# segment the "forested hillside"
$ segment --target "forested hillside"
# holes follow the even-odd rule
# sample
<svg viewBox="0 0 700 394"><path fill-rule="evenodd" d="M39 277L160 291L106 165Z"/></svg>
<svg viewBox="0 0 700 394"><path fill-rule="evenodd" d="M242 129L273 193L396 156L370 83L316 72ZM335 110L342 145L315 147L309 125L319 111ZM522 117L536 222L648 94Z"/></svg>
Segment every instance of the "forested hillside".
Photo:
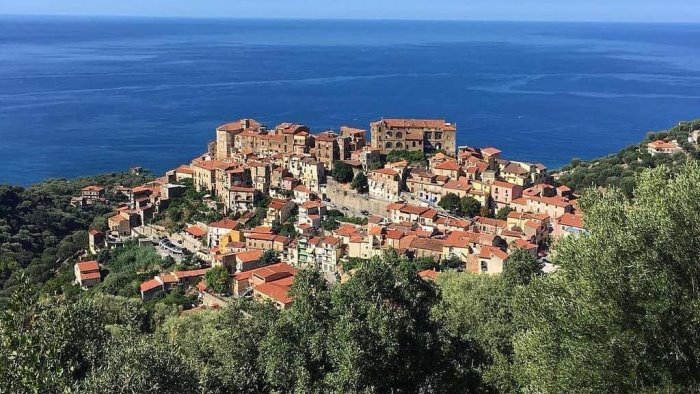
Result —
<svg viewBox="0 0 700 394"><path fill-rule="evenodd" d="M442 272L435 283L421 279L413 262L395 255L362 263L347 283L329 288L318 271L302 270L292 286L293 307L283 311L246 299L219 310L154 314L139 300L90 290L70 298L36 297L21 274L14 278L20 284L0 317L0 385L6 392L193 392L216 393L243 392L540 392L544 393L595 392L692 392L700 389L700 267L697 260L700 243L700 166L695 160L671 169L664 166L642 172L634 185L633 201L615 187L584 193L581 199L587 234L567 237L554 246L554 261L561 268L553 274L541 275L535 261L523 253L515 253L501 276L478 276L467 273Z"/></svg>
<svg viewBox="0 0 700 394"><path fill-rule="evenodd" d="M689 134L694 130L700 130L700 119L688 122L681 122L668 130L657 132L649 132L641 142L622 149L616 153L601 158L588 161L573 158L570 163L559 170L559 182L579 191L589 187L602 187L617 186L629 197L632 192L636 176L646 169L655 168L661 165L665 165L672 169L677 168L689 158L694 159L700 158L700 153L697 146L688 142ZM647 151L647 144L656 140L662 140L669 141L676 140L686 153L651 155Z"/></svg>
<svg viewBox="0 0 700 394"><path fill-rule="evenodd" d="M78 178L73 180L57 179L48 180L26 188L0 184L0 301L18 285L18 276L22 271L27 277L30 284L41 287L46 286L44 293L50 294L60 292L66 281L55 276L61 262L87 246L87 229L93 222L98 226L104 226L104 215L111 213L113 209L103 204L96 204L88 209L70 206L71 197L80 195L81 188L95 184L107 187L115 185L134 186L148 181L151 177L124 173L113 173L90 177ZM117 201L122 197L115 195L107 195L108 200Z"/></svg>

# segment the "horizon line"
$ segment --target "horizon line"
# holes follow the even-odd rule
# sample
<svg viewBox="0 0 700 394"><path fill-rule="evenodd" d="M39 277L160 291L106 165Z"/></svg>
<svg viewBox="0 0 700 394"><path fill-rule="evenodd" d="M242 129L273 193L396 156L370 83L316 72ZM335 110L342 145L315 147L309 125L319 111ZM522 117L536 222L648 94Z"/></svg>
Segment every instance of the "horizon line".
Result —
<svg viewBox="0 0 700 394"><path fill-rule="evenodd" d="M412 18L390 17L383 18L373 17L296 17L292 16L284 17L238 16L224 16L202 15L195 16L175 15L116 14L78 14L64 13L42 14L26 14L0 13L0 17L25 17L49 18L53 17L80 18L149 19L158 19L218 20L259 20L282 21L370 21L423 22L479 22L502 23L544 23L621 24L664 25L700 25L700 22L684 21L651 21L629 20L563 20L541 19L498 19L434 18Z"/></svg>

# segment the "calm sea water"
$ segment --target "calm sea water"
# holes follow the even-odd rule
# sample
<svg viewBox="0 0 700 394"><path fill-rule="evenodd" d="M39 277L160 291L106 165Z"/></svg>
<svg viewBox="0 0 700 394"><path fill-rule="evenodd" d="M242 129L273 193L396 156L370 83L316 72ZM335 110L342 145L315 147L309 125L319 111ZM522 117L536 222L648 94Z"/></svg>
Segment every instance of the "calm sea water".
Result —
<svg viewBox="0 0 700 394"><path fill-rule="evenodd" d="M586 24L452 22L214 20L1 17L0 22L0 182L27 184L51 177L69 177L123 169L137 164L161 172L187 161L205 149L218 123L250 116L271 125L284 121L304 122L319 132L345 124L362 127L380 117L440 117L458 123L460 145L496 145L509 157L559 166L573 157L594 158L639 140L648 130L671 126L678 120L700 117L700 25Z"/></svg>

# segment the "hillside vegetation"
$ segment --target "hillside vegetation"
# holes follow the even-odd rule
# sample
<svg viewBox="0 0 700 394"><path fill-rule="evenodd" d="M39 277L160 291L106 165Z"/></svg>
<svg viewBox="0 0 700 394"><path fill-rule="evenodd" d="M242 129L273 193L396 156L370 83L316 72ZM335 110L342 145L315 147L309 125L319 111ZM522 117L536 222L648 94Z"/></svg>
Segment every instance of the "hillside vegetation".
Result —
<svg viewBox="0 0 700 394"><path fill-rule="evenodd" d="M643 172L636 178L632 200L616 187L583 193L581 203L588 234L568 237L555 245L554 262L561 267L556 273L542 276L535 261L523 252L515 253L500 276L442 272L436 282L420 280L415 263L394 254L358 263L357 271L346 283L330 288L318 271L300 270L291 291L295 301L291 309L282 311L252 300L241 300L219 310L172 313L164 303L154 312L138 299L89 291L70 297L37 297L21 271L15 279L20 284L0 314L0 387L7 392L169 393L184 392L216 393L329 392L405 392L409 393L516 392L558 393L579 392L690 392L700 390L700 267L696 261L700 246L700 165L695 160L671 169L663 165ZM119 264L135 264L128 253Z"/></svg>
<svg viewBox="0 0 700 394"><path fill-rule="evenodd" d="M114 173L70 180L60 179L51 179L26 188L8 185L0 185L0 302L13 289L18 285L19 273L25 274L32 286L44 287L44 293L55 294L69 282L68 278L55 276L63 261L86 247L88 242L87 229L91 226L104 228L106 224L105 217L114 211L108 205L96 204L88 209L70 206L71 197L80 195L81 188L90 185L113 186L118 184L131 187L147 182L151 177L122 173ZM123 197L108 193L107 200L118 201Z"/></svg>
<svg viewBox="0 0 700 394"><path fill-rule="evenodd" d="M646 169L658 167L664 165L672 169L677 168L689 158L694 159L700 158L700 152L696 146L688 142L688 136L691 131L700 129L700 119L688 122L682 122L668 130L648 133L640 143L629 146L613 154L601 158L588 161L573 158L570 163L559 170L559 182L579 191L589 187L604 187L615 186L621 189L626 195L630 196L635 183L634 178ZM685 152L672 155L664 154L653 156L647 152L647 144L655 140L664 140L668 141L677 140Z"/></svg>

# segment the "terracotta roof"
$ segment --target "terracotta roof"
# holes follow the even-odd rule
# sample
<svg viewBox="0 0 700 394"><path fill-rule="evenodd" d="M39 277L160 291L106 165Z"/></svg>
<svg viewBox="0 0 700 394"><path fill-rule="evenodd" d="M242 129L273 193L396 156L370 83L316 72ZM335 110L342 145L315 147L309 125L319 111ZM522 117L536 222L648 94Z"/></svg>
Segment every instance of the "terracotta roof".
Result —
<svg viewBox="0 0 700 394"><path fill-rule="evenodd" d="M205 235L206 234L206 230L202 229L201 227L195 226L189 226L185 231L195 237L200 237Z"/></svg>
<svg viewBox="0 0 700 394"><path fill-rule="evenodd" d="M412 240L410 244L410 248L435 251L436 252L442 252L445 241L443 240L427 238L421 238L417 237Z"/></svg>
<svg viewBox="0 0 700 394"><path fill-rule="evenodd" d="M98 261L87 261L85 262L81 262L76 264L80 273L85 273L95 271L99 271L99 266L97 262Z"/></svg>
<svg viewBox="0 0 700 394"><path fill-rule="evenodd" d="M178 281L177 277L173 274L167 274L169 273L158 275L163 283L177 283Z"/></svg>
<svg viewBox="0 0 700 394"><path fill-rule="evenodd" d="M277 199L273 199L268 206L268 210L270 208L278 210L280 210L286 206L289 202L288 200Z"/></svg>
<svg viewBox="0 0 700 394"><path fill-rule="evenodd" d="M476 219L474 220L485 225L487 225L497 227L507 227L507 221L497 219L478 216L474 218Z"/></svg>
<svg viewBox="0 0 700 394"><path fill-rule="evenodd" d="M425 212L429 210L429 208L406 204L400 210L400 212L415 215L420 215Z"/></svg>
<svg viewBox="0 0 700 394"><path fill-rule="evenodd" d="M87 186L81 189L83 191L97 191L97 192L105 190L104 189L104 187L96 185L89 185L91 186Z"/></svg>
<svg viewBox="0 0 700 394"><path fill-rule="evenodd" d="M239 222L235 220L229 218L225 218L215 222L209 223L208 227L220 228L231 229L231 230L236 229L236 228L239 224Z"/></svg>
<svg viewBox="0 0 700 394"><path fill-rule="evenodd" d="M341 236L351 236L358 233L358 232L357 228L353 225L343 225L334 231L335 234Z"/></svg>
<svg viewBox="0 0 700 394"><path fill-rule="evenodd" d="M490 259L493 256L505 261L508 257L508 253L504 252L498 248L489 246L482 246L479 255L480 258Z"/></svg>
<svg viewBox="0 0 700 394"><path fill-rule="evenodd" d="M288 304L292 302L292 298L288 294L288 288L271 283L264 283L259 285L254 288L254 292L258 292L283 304Z"/></svg>
<svg viewBox="0 0 700 394"><path fill-rule="evenodd" d="M564 213L561 217L557 219L558 224L566 226L579 228L583 228L583 218L581 215L577 215L568 213Z"/></svg>
<svg viewBox="0 0 700 394"><path fill-rule="evenodd" d="M498 187L513 189L513 188L519 186L517 185L506 182L497 180L498 181L494 181L492 185Z"/></svg>
<svg viewBox="0 0 700 394"><path fill-rule="evenodd" d="M80 279L83 280L100 279L101 277L101 275L99 271L95 272L90 272L80 273Z"/></svg>
<svg viewBox="0 0 700 394"><path fill-rule="evenodd" d="M456 180L451 180L444 184L443 188L452 190L467 191L471 189L471 187L468 182L468 180L464 177L463 177Z"/></svg>
<svg viewBox="0 0 700 394"><path fill-rule="evenodd" d="M438 272L434 270L431 269L429 270L420 271L418 274L421 278L425 279L436 280L438 276Z"/></svg>
<svg viewBox="0 0 700 394"><path fill-rule="evenodd" d="M489 148L484 148L480 150L482 154L486 155L491 156L502 153L502 151L498 149L491 147L487 147Z"/></svg>
<svg viewBox="0 0 700 394"><path fill-rule="evenodd" d="M510 163L504 168L503 172L510 173L518 175L525 175L529 173L529 171L525 169L521 166L515 163Z"/></svg>
<svg viewBox="0 0 700 394"><path fill-rule="evenodd" d="M194 172L194 170L189 166L185 165L181 165L174 171L177 173L189 174L193 174Z"/></svg>
<svg viewBox="0 0 700 394"><path fill-rule="evenodd" d="M435 169L444 170L457 171L461 169L461 167L456 162L452 161L446 161L442 163L436 166L435 165Z"/></svg>
<svg viewBox="0 0 700 394"><path fill-rule="evenodd" d="M537 249L537 245L530 242L526 240L520 239L518 239L514 241L514 243L515 247L526 250Z"/></svg>
<svg viewBox="0 0 700 394"><path fill-rule="evenodd" d="M650 143L649 144L652 148L657 149L675 149L679 147L680 146L676 143L663 141L664 140L657 140Z"/></svg>
<svg viewBox="0 0 700 394"><path fill-rule="evenodd" d="M306 209L314 208L319 207L319 208L325 205L320 201L312 200L302 203L300 206Z"/></svg>
<svg viewBox="0 0 700 394"><path fill-rule="evenodd" d="M375 170L374 170L369 173L376 173L394 176L398 175L398 172L392 169L388 168L383 168Z"/></svg>
<svg viewBox="0 0 700 394"><path fill-rule="evenodd" d="M259 260L261 259L265 251L261 250L257 249L258 250L253 250L242 252L236 254L236 259L241 261L243 263L251 262Z"/></svg>
<svg viewBox="0 0 700 394"><path fill-rule="evenodd" d="M181 271L175 271L173 274L180 280L185 278L196 277L200 277L205 275L208 270L208 268L204 268L206 269L189 270Z"/></svg>
<svg viewBox="0 0 700 394"><path fill-rule="evenodd" d="M331 236L327 237L322 240L322 244L332 245L336 245L340 243L341 241L340 239L333 237L329 237Z"/></svg>
<svg viewBox="0 0 700 394"><path fill-rule="evenodd" d="M163 285L161 282L154 278L149 280L142 283L141 283L140 287L140 291L142 292L146 292L160 287L162 289Z"/></svg>

